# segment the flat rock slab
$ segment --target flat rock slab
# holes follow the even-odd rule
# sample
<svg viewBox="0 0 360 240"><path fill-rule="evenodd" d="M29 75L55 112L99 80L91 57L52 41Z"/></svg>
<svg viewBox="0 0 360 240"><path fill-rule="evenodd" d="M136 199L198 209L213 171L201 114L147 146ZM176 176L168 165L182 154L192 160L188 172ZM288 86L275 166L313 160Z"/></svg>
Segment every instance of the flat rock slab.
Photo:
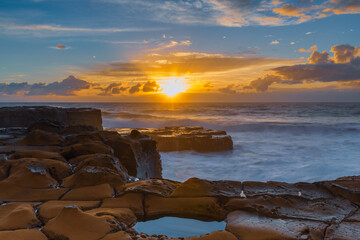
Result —
<svg viewBox="0 0 360 240"><path fill-rule="evenodd" d="M327 229L326 233L325 240L355 240L360 239L360 223L358 222L343 222L343 223L336 225L332 225Z"/></svg>
<svg viewBox="0 0 360 240"><path fill-rule="evenodd" d="M236 237L231 233L227 231L215 231L209 234L203 235L199 237L192 237L185 239L188 240L238 240L238 238Z"/></svg>
<svg viewBox="0 0 360 240"><path fill-rule="evenodd" d="M40 225L40 222L37 218L34 209L34 203L30 204L31 203L8 203L10 204L0 205L0 230L10 230L30 228Z"/></svg>
<svg viewBox="0 0 360 240"><path fill-rule="evenodd" d="M36 229L20 229L22 230L8 231L0 231L0 239L3 240L48 240L48 238L40 231Z"/></svg>
<svg viewBox="0 0 360 240"><path fill-rule="evenodd" d="M164 152L183 151L192 150L200 152L210 152L227 151L233 149L233 142L231 137L224 131L205 129L202 127L164 127L166 128L154 129L136 129L139 133L149 136L157 142L157 146L160 152ZM136 134L130 129L124 128L119 129L115 129L119 134L132 136Z"/></svg>
<svg viewBox="0 0 360 240"><path fill-rule="evenodd" d="M318 240L323 239L323 234L327 226L327 224L319 222L288 219L277 219L264 217L242 211L234 211L228 215L226 220L227 224L226 229L234 234L242 240L252 240L257 239L257 240L280 239L294 240L303 239L309 239Z"/></svg>

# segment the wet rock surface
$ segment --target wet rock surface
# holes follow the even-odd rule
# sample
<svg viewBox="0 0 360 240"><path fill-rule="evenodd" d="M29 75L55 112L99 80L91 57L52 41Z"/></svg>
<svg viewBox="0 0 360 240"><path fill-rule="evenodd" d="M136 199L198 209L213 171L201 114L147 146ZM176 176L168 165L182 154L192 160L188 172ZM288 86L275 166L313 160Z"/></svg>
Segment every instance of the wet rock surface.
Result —
<svg viewBox="0 0 360 240"><path fill-rule="evenodd" d="M335 180L312 183L253 182L215 181L193 178L182 183L161 178L161 163L159 154L153 139L138 131L134 131L125 136L113 131L103 131L90 126L71 126L49 121L33 122L29 128L8 128L0 130L1 139L0 154L0 240L47 240L95 240L144 239L153 240L186 238L172 238L162 235L150 235L136 232L133 227L138 222L166 216L184 217L209 221L225 221L227 225L225 231L216 231L200 236L188 238L201 240L268 239L360 239L360 177L356 176L339 178ZM203 131L193 127L192 131ZM32 137L38 139L32 143Z"/></svg>
<svg viewBox="0 0 360 240"><path fill-rule="evenodd" d="M123 135L127 135L132 136L134 139L142 134L149 136L157 142L157 146L160 152L185 151L189 150L193 150L199 152L210 152L227 151L233 149L233 142L231 137L224 131L205 129L202 127L166 127L159 129L139 129L133 130L124 128L122 129L114 129Z"/></svg>

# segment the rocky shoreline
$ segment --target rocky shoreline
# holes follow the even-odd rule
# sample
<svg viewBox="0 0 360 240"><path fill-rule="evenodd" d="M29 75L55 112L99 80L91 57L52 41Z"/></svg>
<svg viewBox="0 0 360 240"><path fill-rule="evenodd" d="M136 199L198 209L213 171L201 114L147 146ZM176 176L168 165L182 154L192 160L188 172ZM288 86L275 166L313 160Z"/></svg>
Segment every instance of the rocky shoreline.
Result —
<svg viewBox="0 0 360 240"><path fill-rule="evenodd" d="M214 181L192 178L182 183L162 178L160 156L154 140L136 129L125 136L113 131L105 131L89 120L82 124L82 119L86 119L89 115L81 115L82 110L77 110L78 119L70 124L47 117L19 126L5 127L0 130L0 240L66 240L172 239L164 235L154 236L136 232L133 227L138 222L169 216L197 219L205 221L226 221L226 229L209 233L200 237L192 237L187 239L218 240L288 239L360 239L360 176L345 177L334 180L311 183L254 182ZM16 112L23 110L18 108L14 113L22 117L27 114ZM12 118L8 108L6 117ZM65 108L59 112L67 112Z"/></svg>

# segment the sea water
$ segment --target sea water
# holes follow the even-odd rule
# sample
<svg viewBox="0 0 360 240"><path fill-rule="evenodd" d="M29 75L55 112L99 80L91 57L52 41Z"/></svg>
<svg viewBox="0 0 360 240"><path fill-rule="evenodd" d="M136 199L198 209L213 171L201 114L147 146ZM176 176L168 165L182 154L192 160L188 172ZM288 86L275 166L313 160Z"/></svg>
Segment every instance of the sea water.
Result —
<svg viewBox="0 0 360 240"><path fill-rule="evenodd" d="M212 129L225 130L232 137L235 150L215 153L198 153L191 151L181 152L161 153L164 177L180 181L193 177L215 180L262 181L310 182L333 179L343 176L360 175L360 103L195 103L191 104L145 103L68 103L14 104L4 103L0 106L23 105L48 105L66 107L94 107L103 110L103 127L118 128L158 128L168 126L201 126Z"/></svg>

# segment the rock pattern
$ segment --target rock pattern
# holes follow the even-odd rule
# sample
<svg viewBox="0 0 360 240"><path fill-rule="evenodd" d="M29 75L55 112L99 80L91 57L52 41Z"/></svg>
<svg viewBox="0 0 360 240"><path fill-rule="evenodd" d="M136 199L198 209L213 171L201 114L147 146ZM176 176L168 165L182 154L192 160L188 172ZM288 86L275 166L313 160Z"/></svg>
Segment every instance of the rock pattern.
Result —
<svg viewBox="0 0 360 240"><path fill-rule="evenodd" d="M140 136L141 134L148 135L157 142L157 146L160 152L185 151L189 150L193 150L199 152L210 152L227 151L233 149L233 142L231 136L227 135L225 131L222 131L205 129L202 127L166 127L161 129L137 129L133 130L124 128L122 129L113 129L124 135L128 135L134 137Z"/></svg>

